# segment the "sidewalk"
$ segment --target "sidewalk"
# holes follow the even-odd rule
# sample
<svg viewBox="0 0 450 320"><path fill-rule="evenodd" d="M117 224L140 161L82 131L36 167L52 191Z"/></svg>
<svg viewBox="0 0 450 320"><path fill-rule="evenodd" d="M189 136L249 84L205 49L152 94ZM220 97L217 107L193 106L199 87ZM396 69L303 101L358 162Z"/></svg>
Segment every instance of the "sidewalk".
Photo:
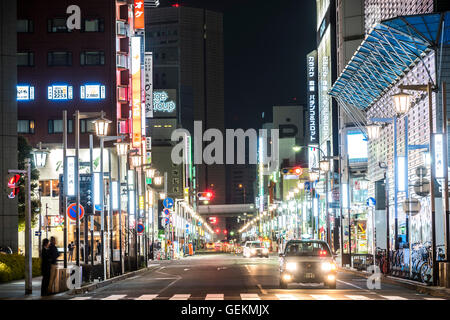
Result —
<svg viewBox="0 0 450 320"><path fill-rule="evenodd" d="M442 297L446 297L450 298L450 290L449 288L434 286L428 286L419 282L406 279L399 278L392 276L381 275L380 279L382 283L392 284L401 286L410 289L415 290L420 293L428 294L434 296ZM371 274L365 271L359 271L355 269L338 267L339 271L350 273L364 277L368 278Z"/></svg>

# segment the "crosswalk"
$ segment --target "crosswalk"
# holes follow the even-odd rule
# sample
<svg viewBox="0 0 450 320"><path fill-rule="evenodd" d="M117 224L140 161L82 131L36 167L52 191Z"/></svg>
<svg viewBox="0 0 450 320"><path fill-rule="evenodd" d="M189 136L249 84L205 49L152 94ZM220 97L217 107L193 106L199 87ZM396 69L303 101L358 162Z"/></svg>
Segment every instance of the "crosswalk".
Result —
<svg viewBox="0 0 450 320"><path fill-rule="evenodd" d="M235 295L225 296L225 294L219 293L212 293L200 296L185 293L187 294L175 294L171 296L167 296L156 294L145 294L138 296L132 296L121 294L115 294L104 297L82 296L72 298L69 300L234 300L238 299L243 300L407 300L411 299L418 300L446 300L442 298L423 296L412 296L406 297L389 295L369 294L365 295L335 294L317 294L295 293L281 293L269 294L247 293L242 293L237 296Z"/></svg>

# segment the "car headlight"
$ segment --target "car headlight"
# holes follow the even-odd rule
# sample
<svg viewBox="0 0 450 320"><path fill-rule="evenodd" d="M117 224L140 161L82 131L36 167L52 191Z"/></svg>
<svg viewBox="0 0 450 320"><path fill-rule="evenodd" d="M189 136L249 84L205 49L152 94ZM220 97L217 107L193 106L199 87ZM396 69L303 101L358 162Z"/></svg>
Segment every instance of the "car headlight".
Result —
<svg viewBox="0 0 450 320"><path fill-rule="evenodd" d="M267 254L268 253L268 249L266 248L264 248L263 251L264 254Z"/></svg>
<svg viewBox="0 0 450 320"><path fill-rule="evenodd" d="M297 264L293 262L290 262L286 263L286 270L291 271L295 271L297 268Z"/></svg>
<svg viewBox="0 0 450 320"><path fill-rule="evenodd" d="M254 254L256 253L256 249L251 249L251 253Z"/></svg>
<svg viewBox="0 0 450 320"><path fill-rule="evenodd" d="M336 264L331 262L323 262L321 266L322 270L327 272L336 270Z"/></svg>

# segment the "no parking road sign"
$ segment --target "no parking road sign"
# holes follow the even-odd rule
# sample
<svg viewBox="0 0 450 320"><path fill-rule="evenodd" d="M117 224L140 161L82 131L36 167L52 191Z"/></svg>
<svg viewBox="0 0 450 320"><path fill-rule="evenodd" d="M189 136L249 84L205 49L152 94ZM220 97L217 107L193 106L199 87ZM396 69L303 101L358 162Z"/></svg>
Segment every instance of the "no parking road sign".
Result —
<svg viewBox="0 0 450 320"><path fill-rule="evenodd" d="M76 203L74 203L70 205L69 206L67 209L67 214L69 218L76 221ZM80 220L83 218L84 214L84 208L80 203L79 214Z"/></svg>
<svg viewBox="0 0 450 320"><path fill-rule="evenodd" d="M141 223L140 222L137 226L137 232L138 234L142 234L144 231L144 225Z"/></svg>

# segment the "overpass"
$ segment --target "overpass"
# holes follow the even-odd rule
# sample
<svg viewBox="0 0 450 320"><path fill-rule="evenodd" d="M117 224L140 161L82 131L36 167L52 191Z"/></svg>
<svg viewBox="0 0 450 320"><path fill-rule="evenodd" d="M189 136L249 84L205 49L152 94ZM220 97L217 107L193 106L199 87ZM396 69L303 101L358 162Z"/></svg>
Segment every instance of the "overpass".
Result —
<svg viewBox="0 0 450 320"><path fill-rule="evenodd" d="M197 210L200 215L210 215L226 217L230 217L239 216L240 214L247 213L248 216L252 216L257 210L256 206L253 204L227 204L225 205L199 205Z"/></svg>

